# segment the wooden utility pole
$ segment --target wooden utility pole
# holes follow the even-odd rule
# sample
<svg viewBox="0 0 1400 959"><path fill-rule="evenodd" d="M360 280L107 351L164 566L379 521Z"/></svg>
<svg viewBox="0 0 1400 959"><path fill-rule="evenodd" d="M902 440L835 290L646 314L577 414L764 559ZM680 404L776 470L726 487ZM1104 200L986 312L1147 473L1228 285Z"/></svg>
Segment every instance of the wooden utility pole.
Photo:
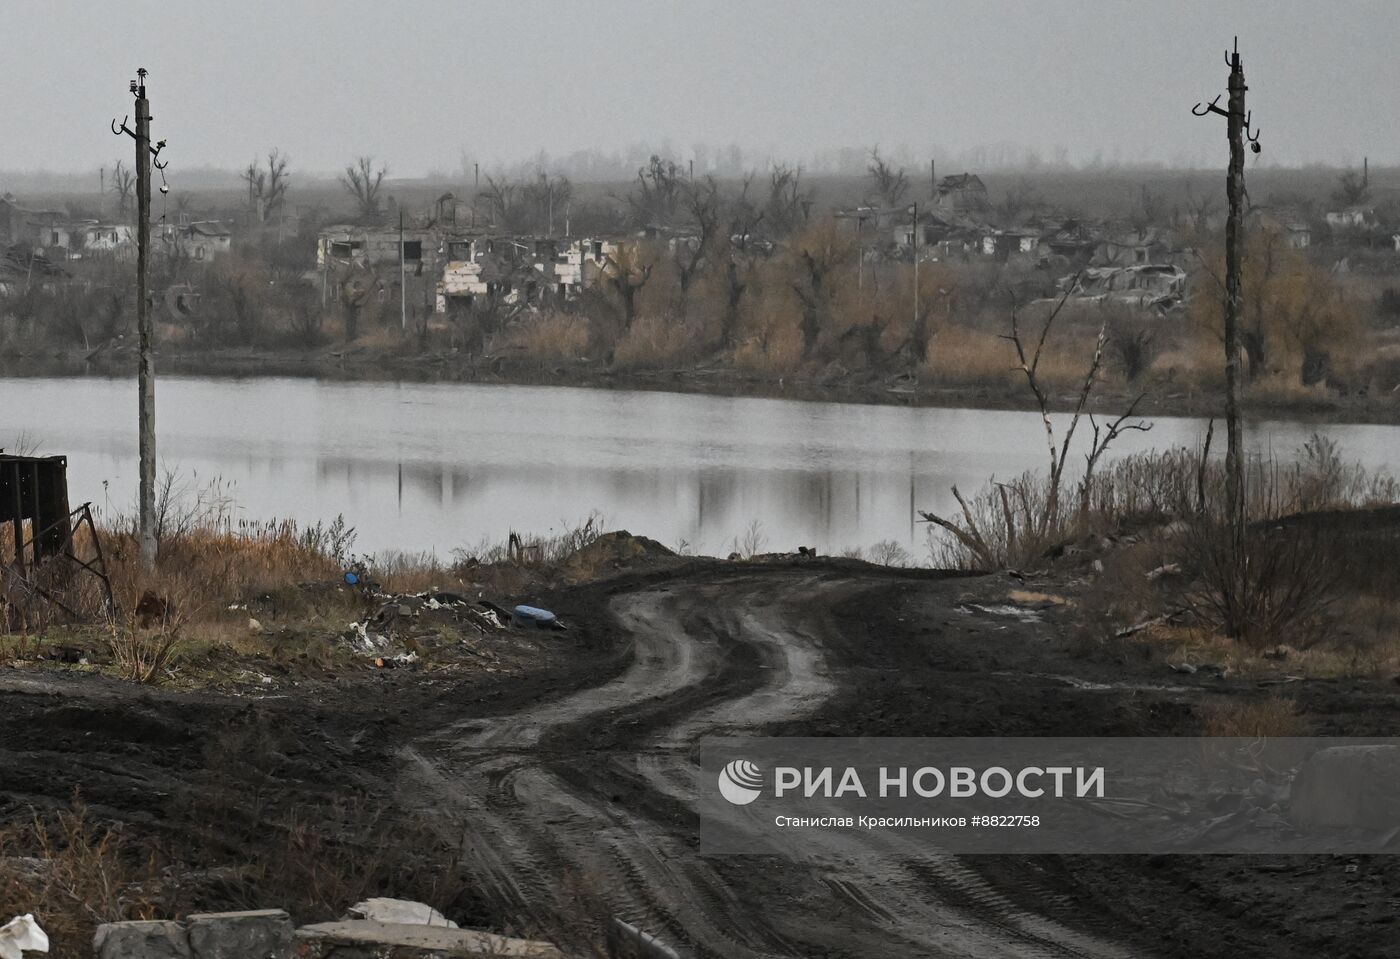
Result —
<svg viewBox="0 0 1400 959"><path fill-rule="evenodd" d="M912 223L911 234L911 244L913 256L913 312L911 329L916 328L918 324L919 306L919 234L918 203L914 202L911 208Z"/></svg>
<svg viewBox="0 0 1400 959"><path fill-rule="evenodd" d="M1242 215L1245 190L1243 133L1245 113L1246 86L1237 45L1231 57L1231 70L1228 81L1227 135L1229 142L1229 162L1226 185L1228 208L1226 231L1226 286L1224 330L1227 439L1226 468L1229 517L1238 542L1242 538L1244 519L1244 491L1242 433L1239 418L1240 345L1239 324L1242 308Z"/></svg>
<svg viewBox="0 0 1400 959"><path fill-rule="evenodd" d="M405 242L403 210L400 206L399 213L399 281L401 296L401 330L406 330L406 309Z"/></svg>
<svg viewBox="0 0 1400 959"><path fill-rule="evenodd" d="M137 290L137 313L139 352L138 364L139 488L140 553L143 567L148 571L154 570L157 553L155 529L155 391L153 360L153 332L148 290L151 185L150 126L149 102L145 87L146 70L138 69L138 86L136 94L136 158L138 221Z"/></svg>
<svg viewBox="0 0 1400 959"><path fill-rule="evenodd" d="M1201 116L1211 113L1225 116L1230 153L1226 185L1228 212L1226 231L1226 268L1224 310L1225 388L1225 415L1227 423L1226 479L1227 514L1237 549L1242 549L1246 519L1242 429L1239 416L1240 350L1239 323L1243 308L1242 279L1243 204L1246 195L1244 179L1245 142L1247 138L1255 154L1261 151L1257 130L1251 130L1251 117L1246 108L1246 85L1236 37L1234 50L1225 54L1229 70L1227 108L1221 109L1218 96L1208 105L1197 104L1192 113Z"/></svg>
<svg viewBox="0 0 1400 959"><path fill-rule="evenodd" d="M151 167L163 170L165 166L157 158L166 143L150 144L150 112L145 83L147 70L140 68L128 88L135 98L136 129L131 131L124 120L120 127L112 123L113 133L131 136L135 142L136 162L136 187L138 214L137 235L138 417L139 479L138 504L140 555L143 568L148 572L154 569L157 555L155 493L156 450L153 352L153 328L148 287L150 231Z"/></svg>

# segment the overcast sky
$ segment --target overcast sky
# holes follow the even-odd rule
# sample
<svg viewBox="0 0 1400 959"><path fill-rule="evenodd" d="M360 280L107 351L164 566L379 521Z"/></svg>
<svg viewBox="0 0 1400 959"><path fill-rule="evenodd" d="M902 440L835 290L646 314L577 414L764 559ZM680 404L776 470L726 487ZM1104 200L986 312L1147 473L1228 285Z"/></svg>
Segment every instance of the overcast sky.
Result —
<svg viewBox="0 0 1400 959"><path fill-rule="evenodd" d="M596 0L556 3L415 0L410 2L255 0L23 4L7 0L2 22L6 87L0 170L86 171L130 152L110 135L106 123L132 109L126 83L138 65L149 68L155 136L168 138L171 166L233 168L278 145L301 170L334 171L357 153L373 153L403 177L457 169L464 152L490 163L592 148L625 153L630 145L668 143L683 161L697 142L804 161L831 148L873 144L923 157L934 145L954 155L980 145L1015 144L1052 159L1061 146L1071 160L1217 162L1223 159L1224 120L1192 118L1189 107L1225 89L1224 47L1239 33L1256 125L1262 130L1266 161L1400 163L1400 3L1323 0L1116 2L1109 0L858 0L695 0L679 3Z"/></svg>

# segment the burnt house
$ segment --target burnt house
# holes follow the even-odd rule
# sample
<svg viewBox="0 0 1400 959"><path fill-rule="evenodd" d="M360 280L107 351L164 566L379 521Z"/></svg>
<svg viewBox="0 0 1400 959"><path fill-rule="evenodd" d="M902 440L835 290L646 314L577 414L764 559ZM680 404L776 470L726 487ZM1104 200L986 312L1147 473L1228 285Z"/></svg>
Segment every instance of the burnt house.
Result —
<svg viewBox="0 0 1400 959"><path fill-rule="evenodd" d="M27 209L21 206L12 195L6 194L0 201L0 246L6 247L19 244L38 249L67 245L67 230L63 225L69 217L63 211Z"/></svg>
<svg viewBox="0 0 1400 959"><path fill-rule="evenodd" d="M986 186L976 174L964 173L945 177L939 181L936 191L935 202L941 213L968 215L983 215L991 209Z"/></svg>
<svg viewBox="0 0 1400 959"><path fill-rule="evenodd" d="M0 254L0 293L14 293L35 287L48 288L69 277L67 272L42 253L37 253L23 244L18 244Z"/></svg>
<svg viewBox="0 0 1400 959"><path fill-rule="evenodd" d="M1078 220L1070 219L1064 221L1060 226L1043 237L1042 243L1052 255L1064 257L1072 261L1086 260L1093 255L1100 242L1098 235Z"/></svg>

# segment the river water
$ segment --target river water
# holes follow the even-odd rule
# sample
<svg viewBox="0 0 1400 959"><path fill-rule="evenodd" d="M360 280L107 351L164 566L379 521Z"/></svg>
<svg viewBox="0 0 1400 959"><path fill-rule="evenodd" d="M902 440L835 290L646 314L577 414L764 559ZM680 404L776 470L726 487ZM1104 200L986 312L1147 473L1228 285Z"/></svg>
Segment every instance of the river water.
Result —
<svg viewBox="0 0 1400 959"><path fill-rule="evenodd" d="M951 484L973 492L993 474L1003 479L1046 464L1043 427L1034 413L821 403L615 390L495 385L350 383L288 378L164 377L158 385L157 418L159 458L189 489L218 481L247 519L332 520L340 513L357 529L356 550L450 553L516 531L548 534L601 512L606 524L710 554L727 554L755 522L764 548L788 550L804 544L828 553L895 540L917 560L926 560L924 525L914 523L914 509L949 510ZM0 379L0 445L13 449L20 435L41 453L67 455L72 501L91 501L106 511L132 511L136 486L135 379L83 378ZM1400 426L1328 425L1347 457L1400 473ZM1125 434L1115 453L1199 442L1206 424L1198 419L1157 417L1150 432ZM1267 421L1249 424L1251 445L1287 459L1316 427L1310 424Z"/></svg>

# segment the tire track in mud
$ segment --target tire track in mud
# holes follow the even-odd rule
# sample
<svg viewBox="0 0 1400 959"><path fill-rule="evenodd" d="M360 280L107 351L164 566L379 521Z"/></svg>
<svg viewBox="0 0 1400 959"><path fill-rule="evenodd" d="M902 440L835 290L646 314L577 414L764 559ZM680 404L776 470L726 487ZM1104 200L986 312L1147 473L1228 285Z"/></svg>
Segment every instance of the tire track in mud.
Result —
<svg viewBox="0 0 1400 959"><path fill-rule="evenodd" d="M696 855L689 841L695 821L689 802L701 786L698 767L678 761L698 738L715 733L758 733L767 725L810 715L836 691L839 672L829 668L821 637L836 628L829 609L890 578L812 567L800 570L753 567L726 575L681 578L622 592L610 606L631 644L632 664L616 679L516 714L461 722L437 730L404 749L409 782L425 806L470 824L469 863L495 889L504 911L549 930L561 873L584 879L618 917L666 940L685 955L730 957L863 956L1086 957L1120 959L1130 953L1015 906L951 856L910 862L893 843L876 863L867 845L833 833L808 862L780 867L803 893L751 901L736 894L729 879L749 871L742 888L762 888L761 874L775 865L760 857L740 857L722 866Z"/></svg>

